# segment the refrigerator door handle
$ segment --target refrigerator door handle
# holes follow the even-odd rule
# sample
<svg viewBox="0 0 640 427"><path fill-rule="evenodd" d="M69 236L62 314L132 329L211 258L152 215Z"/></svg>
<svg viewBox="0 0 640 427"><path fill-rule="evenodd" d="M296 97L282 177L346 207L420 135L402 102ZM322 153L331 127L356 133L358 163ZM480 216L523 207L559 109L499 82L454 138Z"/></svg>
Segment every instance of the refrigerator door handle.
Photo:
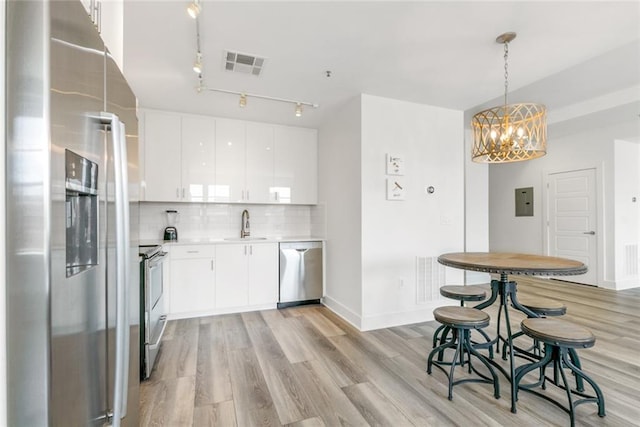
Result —
<svg viewBox="0 0 640 427"><path fill-rule="evenodd" d="M116 331L115 366L113 400L113 410L112 427L119 427L121 419L125 417L127 412L129 358L128 280L129 276L129 210L127 158L125 126L114 113L101 112L99 117L102 124L107 126L111 136L110 141L112 145L114 162L115 210L116 218Z"/></svg>

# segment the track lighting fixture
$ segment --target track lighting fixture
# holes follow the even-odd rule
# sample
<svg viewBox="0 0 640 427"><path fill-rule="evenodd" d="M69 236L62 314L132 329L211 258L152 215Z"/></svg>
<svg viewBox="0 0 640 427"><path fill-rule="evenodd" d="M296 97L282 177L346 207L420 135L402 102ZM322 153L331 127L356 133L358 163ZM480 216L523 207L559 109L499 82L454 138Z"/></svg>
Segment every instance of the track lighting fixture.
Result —
<svg viewBox="0 0 640 427"><path fill-rule="evenodd" d="M202 74L203 69L202 62L202 54L199 52L197 52L196 57L196 59L193 66L193 71L198 75Z"/></svg>
<svg viewBox="0 0 640 427"><path fill-rule="evenodd" d="M194 0L187 9L189 16L195 19L196 31L196 59L193 66L193 70L198 76L198 84L195 88L198 94L207 91L225 93L239 96L239 108L245 108L247 104L247 98L251 97L271 101L293 104L295 105L295 114L297 118L302 116L303 106L318 108L318 104L290 99L281 98L265 95L253 94L231 90L217 88L207 87L205 83L203 72L202 53L200 36L199 15L201 12L200 0Z"/></svg>
<svg viewBox="0 0 640 427"><path fill-rule="evenodd" d="M200 7L199 0L194 0L193 2L189 4L187 11L188 15L195 20L198 16L200 12Z"/></svg>

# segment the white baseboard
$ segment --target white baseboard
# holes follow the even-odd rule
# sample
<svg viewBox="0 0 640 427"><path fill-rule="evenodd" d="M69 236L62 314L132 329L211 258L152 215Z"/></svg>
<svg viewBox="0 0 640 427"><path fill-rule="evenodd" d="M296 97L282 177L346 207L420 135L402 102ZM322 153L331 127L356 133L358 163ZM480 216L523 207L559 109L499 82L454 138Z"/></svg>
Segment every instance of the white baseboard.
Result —
<svg viewBox="0 0 640 427"><path fill-rule="evenodd" d="M365 331L417 323L425 322L434 320L433 311L437 307L449 305L459 305L458 301L444 299L425 304L417 309L407 311L386 313L363 316L361 330Z"/></svg>
<svg viewBox="0 0 640 427"><path fill-rule="evenodd" d="M460 303L457 301L444 299L431 302L413 310L399 312L383 313L365 316L361 316L356 313L347 307L326 295L322 300L323 304L343 319L361 331L366 331L409 324L425 322L434 320L433 315L433 310L438 307L448 305L456 306Z"/></svg>
<svg viewBox="0 0 640 427"><path fill-rule="evenodd" d="M264 304L260 305L225 308L221 308L209 310L191 312L173 313L167 315L167 319L170 320L187 319L191 318L213 316L217 315L238 313L255 311L276 309L278 305L274 304Z"/></svg>
<svg viewBox="0 0 640 427"><path fill-rule="evenodd" d="M361 330L361 325L362 321L361 317L349 308L328 296L324 296L322 299L322 303L328 308L343 319L359 330Z"/></svg>
<svg viewBox="0 0 640 427"><path fill-rule="evenodd" d="M633 277L624 280L620 280L613 282L614 286L613 290L614 289L620 291L618 290L632 289L630 288L640 287L640 277Z"/></svg>

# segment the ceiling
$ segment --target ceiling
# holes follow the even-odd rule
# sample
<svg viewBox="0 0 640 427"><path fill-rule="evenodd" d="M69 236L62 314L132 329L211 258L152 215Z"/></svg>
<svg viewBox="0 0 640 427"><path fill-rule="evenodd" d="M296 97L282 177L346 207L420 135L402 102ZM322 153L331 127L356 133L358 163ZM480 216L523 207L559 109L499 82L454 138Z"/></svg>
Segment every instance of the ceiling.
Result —
<svg viewBox="0 0 640 427"><path fill-rule="evenodd" d="M362 93L473 112L485 103L500 99L504 88L503 47L495 42L496 35L513 30L519 35L510 45L509 68L510 101L518 102L520 96L527 95L526 101L545 103L551 112L607 93L640 86L640 2L553 1L427 1L419 2L381 1L291 1L287 2L203 1L200 19L205 84L210 87L320 104L318 109L306 108L302 117L294 117L294 105L249 98L246 108L238 108L238 96L214 92L196 92L197 78L192 70L196 49L195 21L185 14L189 1L134 1L125 1L124 46L124 72L143 107L311 127L317 127L342 103ZM261 76L233 73L223 70L223 50L230 50L266 57L267 61Z"/></svg>

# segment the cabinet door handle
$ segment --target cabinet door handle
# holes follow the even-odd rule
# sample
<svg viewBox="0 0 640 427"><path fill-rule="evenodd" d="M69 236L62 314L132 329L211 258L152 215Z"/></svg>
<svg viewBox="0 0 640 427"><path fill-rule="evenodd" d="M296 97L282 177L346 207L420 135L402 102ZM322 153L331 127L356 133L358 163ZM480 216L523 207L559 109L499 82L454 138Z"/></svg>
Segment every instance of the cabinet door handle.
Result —
<svg viewBox="0 0 640 427"><path fill-rule="evenodd" d="M180 196L180 189L178 188L176 188L176 198L178 198L179 200Z"/></svg>
<svg viewBox="0 0 640 427"><path fill-rule="evenodd" d="M197 250L187 250L187 253L198 253L201 251Z"/></svg>
<svg viewBox="0 0 640 427"><path fill-rule="evenodd" d="M185 198L185 188L182 188L182 198Z"/></svg>
<svg viewBox="0 0 640 427"><path fill-rule="evenodd" d="M244 190L241 190L241 200L245 200Z"/></svg>
<svg viewBox="0 0 640 427"><path fill-rule="evenodd" d="M276 191L275 194L275 201L278 202L279 200L279 192Z"/></svg>
<svg viewBox="0 0 640 427"><path fill-rule="evenodd" d="M214 261L212 258L211 263L211 269L213 272L214 268Z"/></svg>
<svg viewBox="0 0 640 427"><path fill-rule="evenodd" d="M252 255L252 245L250 245L249 248L249 254Z"/></svg>
<svg viewBox="0 0 640 427"><path fill-rule="evenodd" d="M246 257L247 253L247 247L245 244L244 249L244 254Z"/></svg>

